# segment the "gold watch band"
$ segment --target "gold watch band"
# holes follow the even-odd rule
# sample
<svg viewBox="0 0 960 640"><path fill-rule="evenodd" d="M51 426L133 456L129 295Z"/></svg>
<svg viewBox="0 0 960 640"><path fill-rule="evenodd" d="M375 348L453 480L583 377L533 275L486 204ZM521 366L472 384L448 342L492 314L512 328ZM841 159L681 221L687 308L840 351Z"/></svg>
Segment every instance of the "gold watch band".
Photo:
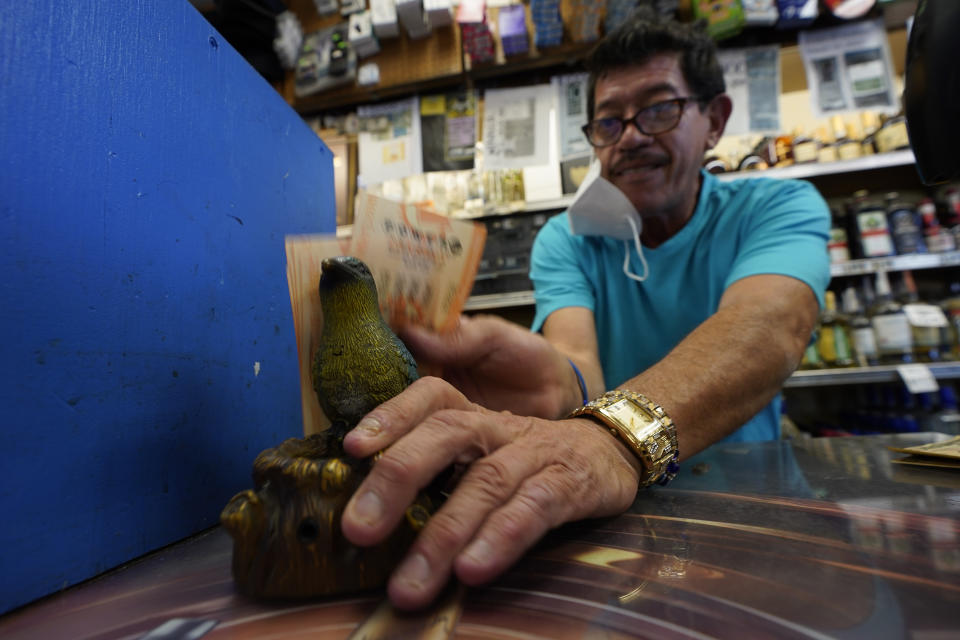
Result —
<svg viewBox="0 0 960 640"><path fill-rule="evenodd" d="M678 451L675 425L660 406L641 394L627 390L613 390L572 411L566 418L589 416L601 421L640 461L645 471L639 483L641 487L656 483L664 485L676 476L678 469Z"/></svg>

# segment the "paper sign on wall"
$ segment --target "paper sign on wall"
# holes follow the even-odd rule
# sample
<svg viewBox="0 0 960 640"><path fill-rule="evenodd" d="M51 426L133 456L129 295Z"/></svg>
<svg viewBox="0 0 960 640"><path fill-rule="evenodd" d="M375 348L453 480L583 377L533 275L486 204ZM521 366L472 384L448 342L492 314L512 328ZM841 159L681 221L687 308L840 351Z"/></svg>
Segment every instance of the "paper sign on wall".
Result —
<svg viewBox="0 0 960 640"><path fill-rule="evenodd" d="M549 112L553 105L554 93L550 84L510 89L492 89L485 92L485 100L483 126L484 166L485 170L514 169L548 164L549 159Z"/></svg>
<svg viewBox="0 0 960 640"><path fill-rule="evenodd" d="M818 118L846 111L861 109L897 109L897 102L894 93L893 67L882 19L811 31L800 31L798 40L807 75L813 110Z"/></svg>
<svg viewBox="0 0 960 640"><path fill-rule="evenodd" d="M781 81L780 72L780 51L776 45L719 51L718 58L723 70L727 92L733 101L733 110L724 132L728 135L741 135L751 132L768 132L780 130L779 98Z"/></svg>

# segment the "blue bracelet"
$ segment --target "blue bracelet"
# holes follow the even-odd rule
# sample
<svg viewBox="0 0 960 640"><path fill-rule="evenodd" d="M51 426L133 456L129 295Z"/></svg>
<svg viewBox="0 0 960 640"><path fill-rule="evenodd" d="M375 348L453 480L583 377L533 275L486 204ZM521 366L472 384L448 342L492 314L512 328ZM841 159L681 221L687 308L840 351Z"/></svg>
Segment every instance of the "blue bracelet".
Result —
<svg viewBox="0 0 960 640"><path fill-rule="evenodd" d="M585 381L581 373L578 368L572 360L568 358L568 361L573 369L577 377L579 384L582 396L582 404L585 405L589 402L589 398Z"/></svg>

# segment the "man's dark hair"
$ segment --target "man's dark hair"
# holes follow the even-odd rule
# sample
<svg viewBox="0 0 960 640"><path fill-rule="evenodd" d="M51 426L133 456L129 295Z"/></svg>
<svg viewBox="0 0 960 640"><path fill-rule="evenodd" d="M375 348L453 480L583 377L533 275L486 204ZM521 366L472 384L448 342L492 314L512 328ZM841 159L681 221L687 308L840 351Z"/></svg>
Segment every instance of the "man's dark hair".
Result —
<svg viewBox="0 0 960 640"><path fill-rule="evenodd" d="M587 104L588 108L588 119L592 120L594 116L595 87L598 79L611 70L642 64L652 57L662 53L679 53L681 67L684 77L692 92L703 104L726 90L722 69L717 59L715 43L706 32L706 24L702 21L695 23L682 23L668 17L663 17L648 6L641 6L631 14L630 18L605 36L587 56L586 65L589 74Z"/></svg>

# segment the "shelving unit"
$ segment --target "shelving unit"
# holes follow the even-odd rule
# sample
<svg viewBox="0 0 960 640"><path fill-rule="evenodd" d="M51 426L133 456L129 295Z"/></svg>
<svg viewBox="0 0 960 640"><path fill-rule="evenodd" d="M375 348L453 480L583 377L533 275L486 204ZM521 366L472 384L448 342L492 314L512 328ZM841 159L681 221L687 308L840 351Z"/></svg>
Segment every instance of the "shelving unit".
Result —
<svg viewBox="0 0 960 640"><path fill-rule="evenodd" d="M837 277L859 275L884 271L900 271L950 267L960 265L960 250L946 253L900 255L887 257L855 260L831 265L831 277Z"/></svg>
<svg viewBox="0 0 960 640"><path fill-rule="evenodd" d="M809 163L769 169L757 172L735 172L716 175L720 181L725 182L745 177L765 177L781 179L801 179L895 167L906 166L915 164L915 157L912 151L904 150L846 160L842 160L826 163Z"/></svg>
<svg viewBox="0 0 960 640"><path fill-rule="evenodd" d="M831 277L841 277L869 274L881 271L901 271L951 267L960 266L960 251L938 254L916 254L857 260L831 265ZM530 305L535 304L532 290L499 294L491 294L469 297L464 310L479 310Z"/></svg>
<svg viewBox="0 0 960 640"><path fill-rule="evenodd" d="M878 366L796 371L784 384L784 388L793 388L893 382L900 379L896 365L882 365ZM925 363L937 379L953 379L960 378L960 362Z"/></svg>

